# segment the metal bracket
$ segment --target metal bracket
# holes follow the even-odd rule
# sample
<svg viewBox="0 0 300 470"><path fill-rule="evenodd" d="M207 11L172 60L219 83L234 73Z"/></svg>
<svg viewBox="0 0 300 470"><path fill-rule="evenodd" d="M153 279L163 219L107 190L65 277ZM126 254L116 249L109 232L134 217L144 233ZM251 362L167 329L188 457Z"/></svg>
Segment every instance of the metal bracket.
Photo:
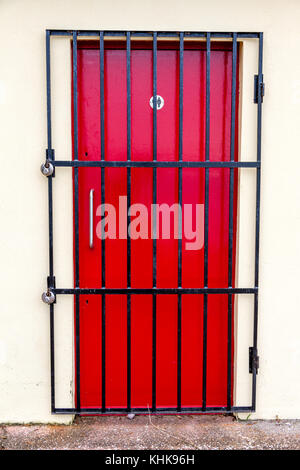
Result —
<svg viewBox="0 0 300 470"><path fill-rule="evenodd" d="M256 374L258 373L259 363L259 357L257 353L257 348L251 347L249 347L249 373L253 374L254 369Z"/></svg>
<svg viewBox="0 0 300 470"><path fill-rule="evenodd" d="M265 94L265 85L263 81L263 75L255 75L254 78L254 103L258 104L259 97L260 95L261 101L260 99L261 104L263 101L263 97Z"/></svg>
<svg viewBox="0 0 300 470"><path fill-rule="evenodd" d="M48 276L47 279L47 285L48 289L55 289L56 285L56 283L55 276Z"/></svg>

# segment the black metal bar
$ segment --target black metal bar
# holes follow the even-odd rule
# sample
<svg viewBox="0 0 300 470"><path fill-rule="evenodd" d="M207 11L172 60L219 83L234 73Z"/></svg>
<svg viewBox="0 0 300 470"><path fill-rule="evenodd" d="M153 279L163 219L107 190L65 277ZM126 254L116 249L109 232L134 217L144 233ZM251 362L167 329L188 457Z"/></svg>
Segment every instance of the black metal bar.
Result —
<svg viewBox="0 0 300 470"><path fill-rule="evenodd" d="M75 30L73 33L73 143L74 161L78 160L78 101L77 78L77 34ZM79 216L78 193L78 167L74 166L74 171L75 208L75 271L75 286L79 288L79 225L78 220Z"/></svg>
<svg viewBox="0 0 300 470"><path fill-rule="evenodd" d="M236 84L237 62L237 34L233 32L232 59L232 78L231 101L231 125L230 148L230 160L234 162L235 156L235 137L236 115ZM232 394L232 300L233 302L232 294L228 294L228 321L227 344L227 409L231 408ZM233 215L234 193L234 169L230 167L229 198L229 242L228 265L228 287L232 287L233 275Z"/></svg>
<svg viewBox="0 0 300 470"><path fill-rule="evenodd" d="M52 289L55 294L72 294L85 295L92 294L90 295L119 294L143 294L153 295L164 294L172 294L176 295L181 294L257 294L257 288L54 288Z"/></svg>
<svg viewBox="0 0 300 470"><path fill-rule="evenodd" d="M157 314L156 316L157 301L156 294L153 294L152 297L153 320L152 323L152 409L151 407L152 412L156 412L156 358L156 352L157 340L156 342L157 334Z"/></svg>
<svg viewBox="0 0 300 470"><path fill-rule="evenodd" d="M100 125L101 155L101 161L105 162L105 132L104 109L104 43L103 30L100 33ZM105 313L106 299L105 295L102 296L101 313L101 327L102 331L101 348L101 376L102 412L105 413L106 401L106 317ZM105 287L105 246L104 227L102 227L101 250L101 284L104 289ZM101 167L101 204L105 204L105 167Z"/></svg>
<svg viewBox="0 0 300 470"><path fill-rule="evenodd" d="M233 407L228 411L226 407L207 407L205 413L223 413L221 414L230 413L242 413L251 412L252 408L249 406L236 406L238 407ZM75 408L56 408L53 414L77 414L94 415L92 414L101 415L101 408L82 408L78 414ZM203 413L202 408L196 407L182 407L181 414L196 414ZM127 408L106 408L106 414L112 415L116 414L118 415L127 413ZM157 408L155 412L157 414L176 414L178 413L176 408ZM149 414L149 408L132 408L131 411L136 414Z"/></svg>
<svg viewBox="0 0 300 470"><path fill-rule="evenodd" d="M48 31L46 31L46 82L47 104L47 143L48 145L46 153L47 155L51 155L51 162L54 161L54 153L52 150L52 140L51 107L51 70L50 47L50 35ZM49 241L49 275L52 280L54 274L53 259L53 194L53 177L49 175L48 180L48 212L49 214L48 219Z"/></svg>
<svg viewBox="0 0 300 470"><path fill-rule="evenodd" d="M100 127L101 149L101 187L101 204L105 204L105 139L105 121L104 86L104 43L103 32L100 32ZM102 277L101 281L103 288L105 285L105 240L104 233L102 233L101 250L101 261L102 271L101 275Z"/></svg>
<svg viewBox="0 0 300 470"><path fill-rule="evenodd" d="M47 104L47 130L48 154L52 147L52 139L51 116L51 71L50 48L50 35L49 31L46 31L46 82ZM52 176L48 176L48 221L49 243L49 278L53 280L54 271L53 262L53 181ZM50 306L50 362L51 384L51 411L53 412L55 408L55 359L54 326L54 306L52 303Z"/></svg>
<svg viewBox="0 0 300 470"><path fill-rule="evenodd" d="M258 289L259 279L259 245L260 223L260 200L261 172L260 167L257 168L256 181L256 216L255 239L255 287ZM262 118L262 98L261 94L258 94L257 111L257 161L261 163L261 140ZM258 314L258 291L257 292L254 297L254 316L253 339L253 346L257 352ZM263 69L263 33L260 33L259 38L258 70L259 81L262 79ZM256 405L256 376L257 372L256 365L254 364L252 376L252 410L255 411Z"/></svg>
<svg viewBox="0 0 300 470"><path fill-rule="evenodd" d="M101 326L102 330L101 353L101 379L102 381L101 386L102 402L101 400L102 408L102 412L105 413L106 407L106 360L105 362L106 356L106 333L105 335L106 329L105 307L106 303L106 297L107 296L103 295L101 301Z"/></svg>
<svg viewBox="0 0 300 470"><path fill-rule="evenodd" d="M153 163L157 163L157 34L155 31L153 34ZM157 233L156 234L157 227L157 222L156 218L157 214L155 205L157 201L157 169L155 165L153 168L153 212L152 216L153 224L152 228L153 246L153 288L156 288L157 276ZM156 294L153 294L152 299L153 318L152 331L152 384L152 412L156 411L156 329L157 299Z"/></svg>
<svg viewBox="0 0 300 470"><path fill-rule="evenodd" d="M254 296L254 315L253 336L253 350L254 348L257 353L257 340L258 318L258 294L257 292ZM253 362L252 373L252 411L256 411L256 395L257 365Z"/></svg>
<svg viewBox="0 0 300 470"><path fill-rule="evenodd" d="M49 276L52 281L54 274L53 248L53 177L49 175L48 180L48 222L49 244Z"/></svg>
<svg viewBox="0 0 300 470"><path fill-rule="evenodd" d="M182 151L183 129L183 69L184 47L184 34L180 32L179 61L179 153L178 158L181 162L183 158ZM182 356L182 295L178 293L178 336L177 341L178 345L177 352L177 411L181 412L181 378ZM182 167L179 167L178 174L178 201L180 209L178 216L179 217L178 224L178 287L182 288Z"/></svg>
<svg viewBox="0 0 300 470"><path fill-rule="evenodd" d="M131 408L131 296L127 294L127 412L130 412Z"/></svg>
<svg viewBox="0 0 300 470"><path fill-rule="evenodd" d="M49 31L46 31L46 77L47 99L47 132L48 150L52 149L52 136L51 115L51 76L50 69L51 71L50 50L50 35Z"/></svg>
<svg viewBox="0 0 300 470"><path fill-rule="evenodd" d="M77 100L78 96L77 83L77 32L73 30L73 144L74 160L78 160L78 104ZM75 287L79 289L79 212L78 181L78 174L79 170L76 166L74 169L74 203L75 247ZM75 295L75 323L76 339L75 344L76 366L76 407L79 412L80 408L80 308L79 303L80 299L77 293Z"/></svg>
<svg viewBox="0 0 300 470"><path fill-rule="evenodd" d="M56 167L117 167L160 168L158 167L165 168L215 168L260 168L260 163L256 161L236 161L232 162L228 161L224 162L220 161L152 161L104 161L100 160L88 161L79 161L57 160L52 163Z"/></svg>
<svg viewBox="0 0 300 470"><path fill-rule="evenodd" d="M50 35L57 36L72 36L74 30L60 30L52 29L48 30ZM158 38L178 38L179 32L161 31L156 32ZM261 33L257 32L237 32L237 38L247 38L252 39L258 38ZM206 32L199 32L189 31L191 32L184 31L184 37L197 38L206 38ZM99 37L99 31L95 30L77 30L78 36L92 36ZM105 31L104 35L110 37L120 37L125 38L127 31ZM211 38L232 38L232 32L211 32ZM132 31L131 33L132 37L145 37L152 38L153 33L146 31Z"/></svg>
<svg viewBox="0 0 300 470"><path fill-rule="evenodd" d="M51 304L50 307L50 359L51 381L51 411L53 414L55 407L55 356L54 345L55 347L54 338L54 304Z"/></svg>
<svg viewBox="0 0 300 470"><path fill-rule="evenodd" d="M261 139L262 117L262 97L259 93L257 107L257 162L259 165L257 168L256 193L256 226L255 249L255 286L259 287L258 286L259 262L259 240L260 218L260 184L261 152ZM259 41L259 45L258 74L260 81L263 74L262 66L263 56L263 33L260 33Z"/></svg>
<svg viewBox="0 0 300 470"><path fill-rule="evenodd" d="M127 160L131 161L131 55L130 32L127 32L126 42L126 46L127 90ZM127 294L127 411L129 412L131 408L131 296ZM130 219L129 212L131 201L131 168L127 166L127 287L131 288L131 242L129 230Z"/></svg>
<svg viewBox="0 0 300 470"><path fill-rule="evenodd" d="M157 201L157 33L153 33L153 162L154 166L153 167L153 204L155 205ZM156 212L154 208L153 219L153 287L156 287L157 274L156 270L157 268L156 264L157 246L157 235L156 231L157 229Z"/></svg>
<svg viewBox="0 0 300 470"><path fill-rule="evenodd" d="M206 38L206 115L205 138L205 161L209 163L210 157L210 67L211 39L211 35L208 31ZM203 302L203 360L202 383L202 411L206 411L207 391L207 322L208 300L208 295L204 293ZM205 196L204 219L204 287L207 288L208 284L208 238L209 216L209 168L205 167Z"/></svg>

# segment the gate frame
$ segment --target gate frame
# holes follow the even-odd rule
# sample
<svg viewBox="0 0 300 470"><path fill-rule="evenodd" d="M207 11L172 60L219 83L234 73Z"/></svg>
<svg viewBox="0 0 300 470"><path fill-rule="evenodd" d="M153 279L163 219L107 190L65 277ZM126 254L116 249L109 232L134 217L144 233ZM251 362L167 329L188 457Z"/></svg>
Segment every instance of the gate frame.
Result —
<svg viewBox="0 0 300 470"><path fill-rule="evenodd" d="M153 303L152 413L172 414L176 413L233 413L254 412L256 408L256 377L259 364L257 350L259 261L260 199L261 173L261 145L262 107L264 88L262 68L263 60L263 33L231 32L163 32L119 31L52 30L46 30L47 129L46 167L53 166L53 173L48 176L49 275L47 279L47 297L54 293L54 302L50 304L50 356L51 378L51 414L120 414L125 413L148 414L149 408L131 408L131 351L130 347L131 331L131 294L152 294ZM179 169L179 179L178 192L180 205L182 200L182 167L205 168L204 257L204 288L182 288L182 240L178 239L178 288L156 288L156 227L154 227L153 252L153 287L149 289L130 288L130 262L127 274L127 288L105 288L105 270L102 268L102 288L79 288L79 232L78 167L101 167L101 199L104 203L105 186L104 175L105 167L127 167L128 206L130 202L131 167L153 167L153 203L156 204L156 179L158 167L171 167ZM202 39L206 41L206 119L205 142L205 162L190 162L182 160L183 71L184 38ZM78 161L77 56L77 37L100 38L100 111L101 159L97 161ZM105 161L104 122L104 37L126 39L127 89L127 161ZM130 66L131 38L152 39L153 45L153 162L136 162L131 160L131 121ZM156 105L157 85L157 38L179 40L179 160L175 162L157 162L157 109ZM73 160L55 160L55 153L52 147L50 59L50 36L64 36L73 39ZM234 172L235 168L251 168L256 170L255 260L254 287L244 288L232 288L233 274L233 238ZM210 114L210 65L211 39L221 39L232 40L232 69L230 162L213 162L209 160ZM80 403L80 363L79 298L81 294L102 295L102 408L81 408ZM235 148L237 39L258 39L258 73L254 78L254 101L257 105L257 142L256 161L234 161ZM72 167L74 172L74 216L75 250L75 288L56 288L53 260L53 179L57 167ZM105 403L105 294L127 294L127 408L106 408ZM208 288L208 218L209 196L209 168L230 168L228 284L228 288ZM177 408L156 408L156 298L157 294L176 294L178 298L178 350L177 373ZM203 364L202 407L181 407L181 303L183 294L203 294ZM75 350L76 372L76 408L56 408L55 403L54 319L54 307L56 296L62 294L75 295ZM228 295L227 384L227 406L211 407L206 405L207 347L207 296L212 294L224 294ZM249 373L252 373L252 402L250 406L232 406L232 302L234 294L253 294L254 300L253 344L249 349ZM105 266L105 242L101 243L102 266ZM127 237L127 256L130 261L130 237Z"/></svg>

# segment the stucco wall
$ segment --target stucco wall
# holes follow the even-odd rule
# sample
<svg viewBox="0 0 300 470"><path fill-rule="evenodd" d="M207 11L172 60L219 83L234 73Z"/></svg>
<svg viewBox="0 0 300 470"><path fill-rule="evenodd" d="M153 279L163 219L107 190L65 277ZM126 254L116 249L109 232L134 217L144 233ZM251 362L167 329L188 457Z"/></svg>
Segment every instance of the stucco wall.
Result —
<svg viewBox="0 0 300 470"><path fill-rule="evenodd" d="M70 422L71 416L54 416L50 414L49 309L39 299L45 287L48 270L47 209L47 185L39 170L46 149L45 29L99 29L229 31L264 31L264 72L266 91L263 108L261 223L259 326L259 352L261 360L257 384L257 412L252 418L300 418L300 288L300 251L297 243L300 238L299 132L300 124L300 2L296 0L212 0L208 2L199 0L111 0L1 0L0 5L0 100L1 107L0 144L1 163L0 182L1 207L0 260L1 265L0 390L0 422ZM53 146L59 159L70 158L70 52L68 39L55 39L52 57L53 127ZM60 168L54 181L55 187L55 272L58 285L72 286L72 203L70 170ZM72 406L73 377L72 364L72 299L61 296L56 307L57 406ZM253 102L253 77L257 50L250 40L243 43L241 150L244 159L255 159L255 106ZM239 221L239 238L240 246L237 270L239 286L252 284L251 249L247 251L249 259L245 258L246 247L253 247L253 235L247 218L253 215L254 179L246 169L240 178L242 215ZM252 303L245 297L238 306L235 395L237 405L250 401L247 347L251 344Z"/></svg>

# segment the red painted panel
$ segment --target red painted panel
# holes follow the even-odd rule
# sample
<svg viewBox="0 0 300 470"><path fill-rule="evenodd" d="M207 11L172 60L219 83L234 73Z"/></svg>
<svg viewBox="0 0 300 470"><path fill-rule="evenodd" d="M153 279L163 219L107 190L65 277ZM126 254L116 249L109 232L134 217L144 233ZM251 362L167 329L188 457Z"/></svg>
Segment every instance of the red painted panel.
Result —
<svg viewBox="0 0 300 470"><path fill-rule="evenodd" d="M205 51L192 47L184 53L183 133L183 159L196 161L205 159ZM94 160L100 159L99 50L93 43L78 48L79 159ZM126 51L120 46L105 51L105 154L107 160L126 160ZM109 296L106 301L106 407L126 407L127 353L126 295ZM101 296L82 296L80 301L81 391L81 407L101 407ZM182 406L202 406L202 388L203 299L201 295L182 295ZM152 296L135 294L132 298L132 381L132 407L151 407L152 391ZM152 50L133 47L131 68L132 112L132 159L138 161L152 160L152 110L148 102L152 94ZM212 169L210 173L209 228L209 287L227 287L228 248L229 170ZM176 407L177 381L177 298L173 295L158 295L157 300L157 407ZM220 44L211 54L211 116L210 159L225 161L230 159L231 65L232 52ZM165 101L164 107L157 112L158 140L158 160L174 161L178 159L178 93L179 57L176 47L158 49L157 90ZM208 350L207 405L226 405L227 343L227 296L208 296ZM101 242L96 236L94 249L89 249L89 190L94 189L95 211L100 202L101 171L96 168L79 169L80 287L101 287ZM174 221L171 215L171 239L158 239L157 244L157 287L177 287L178 242L174 238ZM145 288L152 287L152 239L131 240L131 271L132 287ZM126 239L106 239L106 287L126 287L127 258ZM184 233L182 242L183 252L182 287L203 287L203 245L194 250L188 249L189 235ZM182 170L183 180L183 204L192 204L194 225L190 229L195 230L195 204L204 204L204 169L187 169ZM143 203L149 211L152 200L152 169L134 168L131 172L131 203ZM110 168L105 170L105 202L115 205L119 231L119 196L126 196L126 168ZM157 169L157 202L171 205L178 202L178 169ZM95 226L99 221L99 217L95 217Z"/></svg>
<svg viewBox="0 0 300 470"><path fill-rule="evenodd" d="M131 320L131 325L132 347L131 351L132 357L132 377L131 381L132 391L132 406L137 408L140 407L144 408L147 407L151 408L152 400L152 296L140 295L133 295L131 302L132 311Z"/></svg>

